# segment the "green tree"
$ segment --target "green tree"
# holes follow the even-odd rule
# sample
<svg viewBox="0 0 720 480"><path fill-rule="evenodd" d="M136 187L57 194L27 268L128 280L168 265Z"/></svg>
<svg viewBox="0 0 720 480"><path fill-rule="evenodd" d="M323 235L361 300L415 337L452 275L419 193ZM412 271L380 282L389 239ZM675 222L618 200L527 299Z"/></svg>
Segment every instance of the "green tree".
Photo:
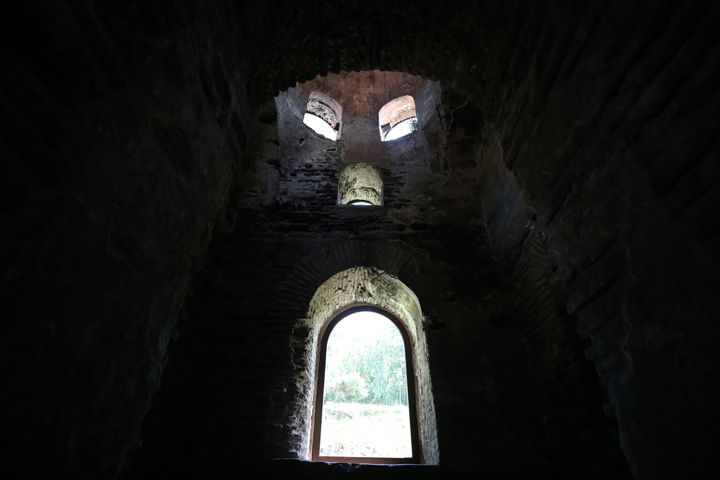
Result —
<svg viewBox="0 0 720 480"><path fill-rule="evenodd" d="M325 400L343 403L355 403L362 402L368 395L368 391L365 380L358 372L351 372L343 374L332 382L328 387Z"/></svg>
<svg viewBox="0 0 720 480"><path fill-rule="evenodd" d="M358 403L388 405L408 405L407 383L404 344L400 333L395 326L388 321L384 325L376 326L376 336L368 341L361 342L345 341L328 347L328 358L326 366L326 387L325 400L346 403Z"/></svg>

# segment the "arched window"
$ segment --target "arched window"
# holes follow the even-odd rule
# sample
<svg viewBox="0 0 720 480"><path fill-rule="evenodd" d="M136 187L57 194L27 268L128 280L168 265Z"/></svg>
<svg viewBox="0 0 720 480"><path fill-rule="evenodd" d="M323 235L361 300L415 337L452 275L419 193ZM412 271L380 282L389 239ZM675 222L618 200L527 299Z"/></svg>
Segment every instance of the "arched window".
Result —
<svg viewBox="0 0 720 480"><path fill-rule="evenodd" d="M310 303L308 315L299 331L305 331L304 365L298 378L298 402L293 416L299 457L307 460L361 463L414 463L437 464L439 460L434 406L422 312L416 295L396 277L372 267L353 267L335 274L318 287ZM388 429L379 440L364 433ZM357 440L347 449L338 445L349 439ZM350 424L358 426L358 430L350 431ZM396 429L389 430L394 421Z"/></svg>
<svg viewBox="0 0 720 480"><path fill-rule="evenodd" d="M420 455L415 395L415 380L408 334L400 321L387 311L371 306L356 306L337 315L326 327L321 336L312 453L313 460L373 463L418 463Z"/></svg>
<svg viewBox="0 0 720 480"><path fill-rule="evenodd" d="M339 137L341 127L342 109L341 105L331 97L321 92L315 91L310 93L305 113L303 119L303 123L320 135L334 141Z"/></svg>
<svg viewBox="0 0 720 480"><path fill-rule="evenodd" d="M384 105L380 110L378 115L380 135L382 141L388 141L397 139L403 137L412 133L418 129L418 123L414 99L409 95L405 95L394 99Z"/></svg>
<svg viewBox="0 0 720 480"><path fill-rule="evenodd" d="M348 165L341 170L338 183L338 205L365 206L378 206L383 204L383 182L378 168L372 165L365 163L357 163Z"/></svg>

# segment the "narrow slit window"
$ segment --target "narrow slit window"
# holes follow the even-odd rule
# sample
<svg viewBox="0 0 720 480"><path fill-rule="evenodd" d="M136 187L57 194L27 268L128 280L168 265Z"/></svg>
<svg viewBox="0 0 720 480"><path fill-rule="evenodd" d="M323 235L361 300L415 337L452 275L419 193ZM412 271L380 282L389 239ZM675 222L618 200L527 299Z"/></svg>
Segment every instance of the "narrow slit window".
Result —
<svg viewBox="0 0 720 480"><path fill-rule="evenodd" d="M384 105L380 110L378 115L380 135L382 141L389 141L401 138L410 134L417 130L419 126L413 97L409 95L405 95L394 99Z"/></svg>
<svg viewBox="0 0 720 480"><path fill-rule="evenodd" d="M370 202L365 200L355 200L348 202L348 205L359 206L372 206L374 205Z"/></svg>
<svg viewBox="0 0 720 480"><path fill-rule="evenodd" d="M322 338L316 416L316 431L313 448L313 459L324 461L348 461L356 463L415 463L418 458L417 424L415 418L414 378L407 334L401 324L385 311L372 307L355 307L336 317L328 326Z"/></svg>
<svg viewBox="0 0 720 480"><path fill-rule="evenodd" d="M342 108L339 103L329 96L321 92L314 91L310 93L305 113L303 119L303 123L320 135L328 139L335 141L339 138L341 127Z"/></svg>

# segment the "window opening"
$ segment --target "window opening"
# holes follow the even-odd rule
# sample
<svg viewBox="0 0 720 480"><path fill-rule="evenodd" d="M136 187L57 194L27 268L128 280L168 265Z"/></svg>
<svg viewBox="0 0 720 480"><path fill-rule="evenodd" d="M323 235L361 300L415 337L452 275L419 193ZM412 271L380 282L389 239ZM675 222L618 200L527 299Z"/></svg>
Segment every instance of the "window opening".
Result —
<svg viewBox="0 0 720 480"><path fill-rule="evenodd" d="M331 140L335 141L339 138L341 125L342 106L339 103L329 96L317 91L310 92L305 114L303 118L303 123L320 135Z"/></svg>
<svg viewBox="0 0 720 480"><path fill-rule="evenodd" d="M389 141L401 138L410 134L417 130L419 126L416 113L415 103L413 97L409 95L405 95L394 99L384 105L380 110L378 115L379 121L380 136L382 141Z"/></svg>
<svg viewBox="0 0 720 480"><path fill-rule="evenodd" d="M302 328L297 330L306 343L302 360L302 373L297 379L297 402L293 411L291 422L295 441L294 446L300 459L360 463L408 463L439 464L439 454L435 414L428 358L428 347L423 326L423 313L418 299L411 289L396 277L376 268L360 266L338 272L319 285L309 304L306 318L301 320ZM338 322L357 309L375 311L390 319L398 328L403 338L406 356L405 360L408 383L408 402L413 457L409 460L405 457L343 457L321 456L319 451L322 423L322 404L324 393L319 391L324 382L325 358L323 346L334 322Z"/></svg>
<svg viewBox="0 0 720 480"><path fill-rule="evenodd" d="M378 168L372 165L365 163L356 163L344 167L340 173L338 184L338 198L337 203L340 205L363 206L378 206L383 204L383 182Z"/></svg>
<svg viewBox="0 0 720 480"><path fill-rule="evenodd" d="M320 351L313 445L313 459L324 461L350 461L356 463L416 463L419 457L419 445L415 398L415 382L408 336L401 323L386 311L371 306L353 307L342 313L330 322L322 335Z"/></svg>

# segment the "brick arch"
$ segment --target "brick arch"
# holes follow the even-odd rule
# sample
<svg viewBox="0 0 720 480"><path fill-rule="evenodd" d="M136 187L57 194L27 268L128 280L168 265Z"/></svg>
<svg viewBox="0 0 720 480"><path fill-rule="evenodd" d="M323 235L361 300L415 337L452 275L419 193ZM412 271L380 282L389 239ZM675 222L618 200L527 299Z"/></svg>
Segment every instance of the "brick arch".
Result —
<svg viewBox="0 0 720 480"><path fill-rule="evenodd" d="M415 374L415 393L420 445L420 463L438 464L439 458L435 412L428 360L428 351L423 324L422 310L417 295L396 277L376 268L360 266L340 271L321 284L316 291L308 309L307 317L301 321L306 326L303 373L298 380L298 398L296 416L301 452L310 447L310 431L309 424L314 408L312 400L315 396L319 345L324 327L346 308L357 305L369 305L387 310L400 322L408 336L409 348Z"/></svg>
<svg viewBox="0 0 720 480"><path fill-rule="evenodd" d="M299 407L298 418L311 419L314 405L310 399L315 398L316 387L318 349L324 327L348 307L358 305L368 305L380 308L389 312L398 320L407 334L415 379L415 393L420 445L420 463L437 464L439 460L436 426L426 338L423 326L423 317L420 303L415 293L396 277L376 268L363 266L357 266L339 272L329 278L318 287L309 306L307 317L303 321L308 330L305 340L305 371L307 375L302 378L299 395Z"/></svg>
<svg viewBox="0 0 720 480"><path fill-rule="evenodd" d="M425 250L413 249L399 242L380 244L354 240L337 242L334 247L308 256L285 275L285 279L280 287L286 300L278 305L289 303L295 306L292 310L299 317L303 316L318 286L337 272L359 265L369 265L402 279L403 282L416 292L423 274L422 266L428 259Z"/></svg>
<svg viewBox="0 0 720 480"><path fill-rule="evenodd" d="M359 266L367 266L385 276L399 279L413 295L421 293L415 287L419 287L421 278L429 274L423 266L429 260L425 251L411 248L399 242L376 244L359 241L339 242L334 248L309 255L286 274L285 279L279 288L280 292L269 316L273 318L291 318L296 320L290 339L292 363L297 374L294 383L285 385L290 406L288 422L293 436L293 452L300 458L309 458L310 415L314 388L314 361L312 355L312 347L317 340L318 329L314 330L308 317L308 310L319 287L339 272L347 271ZM438 463L437 438L424 332L418 342L424 348L419 361L425 365L415 371L423 370L427 381L418 383L418 389L425 389L424 396L427 400L425 406L419 410L421 416L420 423L423 463ZM422 317L416 327L422 332Z"/></svg>

